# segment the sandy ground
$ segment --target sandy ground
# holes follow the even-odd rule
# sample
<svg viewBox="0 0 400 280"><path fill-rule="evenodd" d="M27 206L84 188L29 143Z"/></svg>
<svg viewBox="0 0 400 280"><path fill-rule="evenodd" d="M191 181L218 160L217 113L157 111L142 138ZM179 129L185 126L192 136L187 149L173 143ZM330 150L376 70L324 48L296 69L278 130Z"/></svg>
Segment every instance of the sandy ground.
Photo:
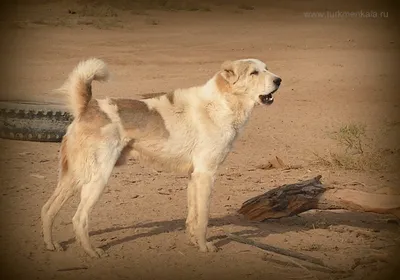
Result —
<svg viewBox="0 0 400 280"><path fill-rule="evenodd" d="M346 124L364 123L374 148L398 154L399 114L398 76L395 72L399 49L398 28L393 22L393 14L389 11L389 17L371 18L306 18L304 12L325 10L308 1L304 7L292 1L286 1L264 8L233 5L211 7L211 11L169 11L157 10L133 12L99 6L84 9L77 5L50 2L46 4L19 7L17 15L3 25L10 32L4 33L7 44L3 44L2 99L19 98L63 102L62 97L49 93L63 82L69 72L79 60L91 56L102 58L109 64L113 79L107 84L94 84L95 97L111 96L136 98L143 94L201 84L217 71L224 60L251 57L263 59L271 70L283 77L283 84L273 106L256 108L247 127L220 171L213 195L209 236L221 250L211 254L202 254L187 243L183 227L186 214L186 178L152 170L134 162L115 169L106 192L92 214L90 224L92 243L106 249L109 257L97 260L89 259L74 241L71 222L79 198L74 198L63 208L55 222L54 235L67 249L63 252L44 251L40 226L40 209L56 185L59 144L24 142L1 140L1 221L2 273L6 276L24 279L310 279L380 279L390 263L391 248L398 242L400 229L397 220L390 216L342 211L311 211L295 217L252 224L235 214L242 202L271 188L322 174L326 186L357 189L370 192L399 193L399 176L391 157L386 167L355 170L320 164L315 154L323 158L338 150L337 144L328 134ZM269 244L308 254L349 273L337 274L296 267L289 260L250 246L228 241L221 235L225 230ZM287 164L303 166L298 169L284 171L280 169L264 170L256 167L279 155ZM342 5L341 9L387 11L375 6ZM355 267L356 259L369 260Z"/></svg>

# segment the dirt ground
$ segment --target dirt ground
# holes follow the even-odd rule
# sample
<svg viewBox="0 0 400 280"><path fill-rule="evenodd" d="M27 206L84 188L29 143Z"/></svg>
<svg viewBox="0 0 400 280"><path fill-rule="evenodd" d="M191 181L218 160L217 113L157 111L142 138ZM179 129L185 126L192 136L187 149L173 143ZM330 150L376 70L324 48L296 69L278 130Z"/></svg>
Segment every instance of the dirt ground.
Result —
<svg viewBox="0 0 400 280"><path fill-rule="evenodd" d="M77 196L63 208L55 222L54 235L67 249L63 252L44 251L40 223L40 209L55 188L57 177L58 143L41 143L1 140L1 220L2 274L8 278L27 279L381 279L393 263L392 250L399 241L400 226L397 219L391 216L343 211L310 211L294 217L257 223L249 222L235 214L243 202L276 186L321 175L326 186L400 195L399 176L396 166L400 149L397 139L400 128L397 62L400 44L394 11L385 6L347 1L324 4L317 1L275 1L265 6L242 4L193 6L195 2L175 11L163 9L122 9L117 5L84 6L63 1L42 1L42 4L19 6L16 14L3 21L1 99L28 99L63 102L63 97L50 92L60 85L78 61L91 56L103 58L109 65L112 76L110 83L93 85L95 98L107 96L138 98L143 94L202 84L217 71L224 60L251 57L263 59L272 71L282 77L283 83L272 106L256 108L248 125L220 170L213 193L209 237L220 249L217 253L204 254L187 244L184 228L186 213L186 190L187 178L163 172L156 172L133 161L115 169L106 192L92 213L90 225L92 243L105 249L110 256L97 260L90 259L74 241L71 220L78 202ZM329 156L342 150L330 134L347 124L364 123L370 148L382 157L368 157L368 168L353 168L330 160ZM341 274L295 266L290 260L250 246L229 241L223 235L224 230L262 242L320 258L329 265L347 271ZM304 12L332 10L388 12L388 16L369 17L363 16L307 17ZM302 165L297 169L262 169L258 167L276 156L292 165Z"/></svg>

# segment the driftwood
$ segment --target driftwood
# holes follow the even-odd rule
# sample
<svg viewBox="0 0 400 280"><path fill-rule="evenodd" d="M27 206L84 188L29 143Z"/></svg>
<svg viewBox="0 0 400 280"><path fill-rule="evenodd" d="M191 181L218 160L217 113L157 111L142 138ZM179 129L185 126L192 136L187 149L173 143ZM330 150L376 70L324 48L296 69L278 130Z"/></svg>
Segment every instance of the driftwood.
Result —
<svg viewBox="0 0 400 280"><path fill-rule="evenodd" d="M373 194L354 190L325 188L320 180L322 176L318 176L310 180L300 182L293 184L284 185L273 189L263 194L250 199L244 202L238 212L243 215L249 220L258 221L274 218L279 218L291 216L313 209L329 210L330 209L344 209L354 211L358 211L371 212L385 214L392 214L400 218L400 195Z"/></svg>
<svg viewBox="0 0 400 280"><path fill-rule="evenodd" d="M319 196L327 190L320 181L322 176L320 175L313 179L293 184L280 186L269 191L263 194L250 199L244 202L238 212L250 220L259 221L272 218L280 218L294 215L317 207Z"/></svg>

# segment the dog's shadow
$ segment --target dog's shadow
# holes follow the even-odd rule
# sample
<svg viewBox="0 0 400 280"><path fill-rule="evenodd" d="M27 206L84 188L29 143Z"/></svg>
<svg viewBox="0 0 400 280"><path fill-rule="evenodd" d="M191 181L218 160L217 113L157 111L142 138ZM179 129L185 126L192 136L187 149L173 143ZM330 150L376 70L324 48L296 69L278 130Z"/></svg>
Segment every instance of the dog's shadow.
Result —
<svg viewBox="0 0 400 280"><path fill-rule="evenodd" d="M234 214L210 219L209 223L209 227L215 227L219 228L230 225L243 227L247 228L236 232L229 232L244 237L266 237L271 234L276 234L288 232L306 231L317 228L330 228L334 226L342 225L360 228L370 231L378 232L382 230L395 230L399 227L397 219L391 219L391 216L387 216L371 213L349 212L341 212L320 211L312 213L306 212L299 216L277 219L268 220L263 222L251 222L240 216ZM185 227L185 219L174 219L176 220L160 221L142 223L126 226L116 226L90 232L90 236L100 235L106 233L116 232L125 230L141 228L149 228L149 231L130 235L119 239L115 239L101 246L102 249L107 250L114 246L135 240L141 238L148 237L170 232L184 231ZM209 240L214 242L217 247L222 247L231 242L224 234L211 236ZM75 242L75 237L60 243L64 248ZM388 224L388 220L393 222Z"/></svg>

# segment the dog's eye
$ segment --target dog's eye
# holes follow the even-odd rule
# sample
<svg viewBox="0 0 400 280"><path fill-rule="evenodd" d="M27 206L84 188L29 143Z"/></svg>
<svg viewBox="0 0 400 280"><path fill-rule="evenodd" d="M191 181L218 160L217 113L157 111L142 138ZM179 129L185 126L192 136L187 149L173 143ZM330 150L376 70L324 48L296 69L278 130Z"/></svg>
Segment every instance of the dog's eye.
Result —
<svg viewBox="0 0 400 280"><path fill-rule="evenodd" d="M257 75L260 73L256 70L254 70L254 71L249 74L251 75Z"/></svg>

